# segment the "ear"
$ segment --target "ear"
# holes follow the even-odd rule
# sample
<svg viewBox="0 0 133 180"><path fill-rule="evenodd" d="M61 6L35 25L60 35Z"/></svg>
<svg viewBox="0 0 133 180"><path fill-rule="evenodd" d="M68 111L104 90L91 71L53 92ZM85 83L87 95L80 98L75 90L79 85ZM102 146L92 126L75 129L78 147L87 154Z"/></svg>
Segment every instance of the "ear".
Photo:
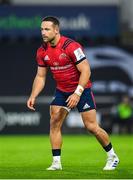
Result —
<svg viewBox="0 0 133 180"><path fill-rule="evenodd" d="M59 32L59 27L57 26L56 25L55 30L56 34L60 33Z"/></svg>

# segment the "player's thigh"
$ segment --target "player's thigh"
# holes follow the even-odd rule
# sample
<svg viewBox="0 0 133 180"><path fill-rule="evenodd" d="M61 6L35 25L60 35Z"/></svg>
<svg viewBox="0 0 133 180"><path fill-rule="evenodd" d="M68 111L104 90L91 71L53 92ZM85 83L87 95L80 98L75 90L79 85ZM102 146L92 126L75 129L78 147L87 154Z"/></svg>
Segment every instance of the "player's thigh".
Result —
<svg viewBox="0 0 133 180"><path fill-rule="evenodd" d="M63 106L51 105L50 107L50 111L51 121L63 121L66 117L68 113L68 109L67 111Z"/></svg>
<svg viewBox="0 0 133 180"><path fill-rule="evenodd" d="M94 109L91 110L83 112L81 112L81 116L84 124L86 125L84 126L90 127L94 127L98 125L96 118L96 110Z"/></svg>

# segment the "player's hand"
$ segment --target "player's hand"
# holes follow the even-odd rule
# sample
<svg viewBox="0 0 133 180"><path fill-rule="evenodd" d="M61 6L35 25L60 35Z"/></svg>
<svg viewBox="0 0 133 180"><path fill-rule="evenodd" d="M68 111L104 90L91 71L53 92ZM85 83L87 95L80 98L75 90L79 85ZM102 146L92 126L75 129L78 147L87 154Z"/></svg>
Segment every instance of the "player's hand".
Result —
<svg viewBox="0 0 133 180"><path fill-rule="evenodd" d="M35 98L30 97L27 102L27 107L32 110L35 111L34 104L35 106Z"/></svg>
<svg viewBox="0 0 133 180"><path fill-rule="evenodd" d="M76 107L80 99L80 95L79 97L76 93L74 93L68 97L66 101L67 102L67 106L68 108L72 108Z"/></svg>

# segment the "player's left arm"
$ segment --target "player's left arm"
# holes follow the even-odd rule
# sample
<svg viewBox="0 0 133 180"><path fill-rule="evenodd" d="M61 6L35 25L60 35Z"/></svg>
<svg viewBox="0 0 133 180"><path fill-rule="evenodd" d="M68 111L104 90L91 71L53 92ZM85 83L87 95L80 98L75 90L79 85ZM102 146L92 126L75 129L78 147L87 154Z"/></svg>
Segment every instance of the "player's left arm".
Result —
<svg viewBox="0 0 133 180"><path fill-rule="evenodd" d="M80 99L80 97L82 94L82 93L90 78L91 73L90 66L87 59L84 59L84 60L80 62L80 63L76 65L78 70L80 73L79 82L77 88L73 94L69 96L66 102L68 102L67 106L69 107L67 108L72 108L76 107L76 106L78 103Z"/></svg>
<svg viewBox="0 0 133 180"><path fill-rule="evenodd" d="M77 63L77 68L80 73L79 83L80 87L81 85L84 89L87 84L90 78L91 73L90 66L87 59L84 60L78 64Z"/></svg>

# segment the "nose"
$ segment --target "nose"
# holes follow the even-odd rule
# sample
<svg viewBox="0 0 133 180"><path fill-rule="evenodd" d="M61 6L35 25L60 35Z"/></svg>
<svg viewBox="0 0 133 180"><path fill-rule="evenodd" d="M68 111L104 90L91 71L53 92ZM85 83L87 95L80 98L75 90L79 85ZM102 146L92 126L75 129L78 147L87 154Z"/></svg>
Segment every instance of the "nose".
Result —
<svg viewBox="0 0 133 180"><path fill-rule="evenodd" d="M45 35L45 30L43 30L41 31L42 35Z"/></svg>

